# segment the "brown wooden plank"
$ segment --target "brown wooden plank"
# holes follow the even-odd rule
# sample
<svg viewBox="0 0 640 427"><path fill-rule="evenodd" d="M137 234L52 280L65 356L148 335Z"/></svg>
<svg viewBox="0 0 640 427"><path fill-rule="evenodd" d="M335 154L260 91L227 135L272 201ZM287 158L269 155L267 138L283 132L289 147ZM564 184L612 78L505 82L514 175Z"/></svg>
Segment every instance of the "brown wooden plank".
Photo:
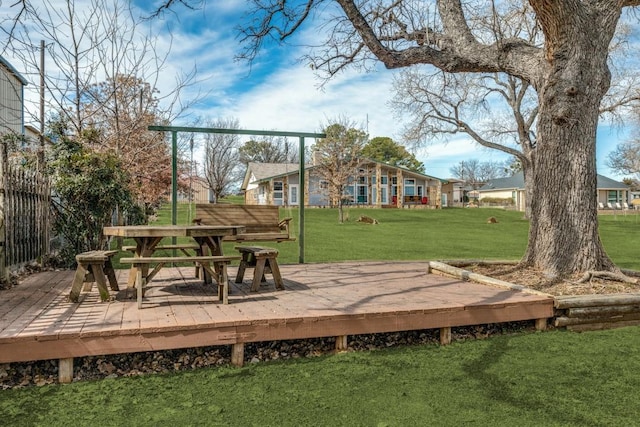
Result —
<svg viewBox="0 0 640 427"><path fill-rule="evenodd" d="M208 225L243 225L245 228L245 232L232 236L225 236L223 240L228 241L275 241L296 240L289 236L289 232L287 229L283 230L280 225L279 212L278 206L260 205L252 205L196 204L196 222Z"/></svg>
<svg viewBox="0 0 640 427"><path fill-rule="evenodd" d="M34 293L42 293L41 288L57 286L54 284L68 281L70 291L72 278L67 271L56 271L52 272L37 273L29 276L24 279L17 285L7 290L0 291L0 330L2 329L2 325L10 319L19 316L20 312L18 306L25 300L32 297Z"/></svg>
<svg viewBox="0 0 640 427"><path fill-rule="evenodd" d="M258 292L250 292L250 272L241 285L231 284L230 305L218 304L214 289L200 287L191 267L162 269L141 310L137 309L135 298L126 299L126 287L117 293L117 300L106 304L100 302L97 292L83 293L79 304L71 305L59 301L67 292L73 271L64 272L57 280L66 284L56 297L25 299L11 295L20 304L35 304L33 311L23 310L27 315L21 331L0 336L0 362L65 357L190 346L215 345L276 339L291 339L387 332L416 329L441 328L467 325L553 317L553 302L541 296L530 295L426 273L426 262L389 263L378 262L280 265L286 291L276 291L270 275L266 286L261 286ZM50 273L38 279L39 287L56 287L51 278L56 274ZM129 271L117 271L118 282L126 281ZM0 321L0 328L5 328L16 320L6 318ZM44 293L36 285L28 294L35 295ZM234 277L236 266L229 268L229 276Z"/></svg>
<svg viewBox="0 0 640 427"><path fill-rule="evenodd" d="M19 333L24 329L36 318L41 316L43 311L52 301L57 299L62 295L67 294L69 290L71 282L66 280L67 276L56 276L56 281L51 281L47 280L45 285L38 288L32 288L28 295L17 305L0 320L0 338L15 335Z"/></svg>

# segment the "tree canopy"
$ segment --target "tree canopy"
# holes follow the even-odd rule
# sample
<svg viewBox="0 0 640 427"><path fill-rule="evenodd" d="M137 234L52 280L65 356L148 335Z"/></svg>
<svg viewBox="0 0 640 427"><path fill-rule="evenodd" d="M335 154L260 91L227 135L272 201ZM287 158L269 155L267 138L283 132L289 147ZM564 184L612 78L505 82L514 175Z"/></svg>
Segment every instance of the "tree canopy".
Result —
<svg viewBox="0 0 640 427"><path fill-rule="evenodd" d="M283 137L264 136L257 139L251 139L245 142L239 149L240 161L246 166L249 162L270 163L295 163L298 159L298 151L296 146Z"/></svg>
<svg viewBox="0 0 640 427"><path fill-rule="evenodd" d="M404 146L398 144L388 137L375 137L368 142L361 151L361 156L374 160L380 161L395 166L399 166L420 173L425 174L425 169L424 164L417 159L415 155L406 150Z"/></svg>

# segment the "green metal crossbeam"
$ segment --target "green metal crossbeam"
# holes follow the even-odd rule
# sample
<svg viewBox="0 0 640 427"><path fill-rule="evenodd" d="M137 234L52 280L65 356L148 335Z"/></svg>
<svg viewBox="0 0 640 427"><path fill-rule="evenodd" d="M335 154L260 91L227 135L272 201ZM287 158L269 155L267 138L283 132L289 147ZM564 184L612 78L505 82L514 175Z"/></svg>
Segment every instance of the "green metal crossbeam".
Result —
<svg viewBox="0 0 640 427"><path fill-rule="evenodd" d="M299 231L298 235L299 249L299 263L304 263L304 207L305 203L304 194L305 172L304 158L305 148L305 138L326 138L326 133L314 133L282 131L249 130L239 129L211 128L191 127L150 125L147 129L151 131L172 132L172 224L175 225L177 218L177 132L198 133L210 133L244 135L276 136L289 137L299 137L299 178L301 185L301 193L299 199Z"/></svg>

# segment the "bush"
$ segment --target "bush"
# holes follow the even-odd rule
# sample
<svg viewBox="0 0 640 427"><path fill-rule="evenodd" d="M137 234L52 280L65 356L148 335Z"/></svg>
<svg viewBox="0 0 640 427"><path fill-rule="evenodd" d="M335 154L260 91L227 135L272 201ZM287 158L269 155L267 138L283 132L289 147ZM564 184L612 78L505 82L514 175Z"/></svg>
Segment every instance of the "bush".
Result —
<svg viewBox="0 0 640 427"><path fill-rule="evenodd" d="M514 202L513 198L505 198L489 197L485 197L480 199L480 203L483 205L496 206L514 206L515 202Z"/></svg>
<svg viewBox="0 0 640 427"><path fill-rule="evenodd" d="M57 141L50 166L54 193L53 212L53 230L62 237L63 243L60 252L61 262L69 266L75 264L75 254L89 250L101 249L106 245L102 230L104 226L110 224L113 210L116 206L127 207L133 206L128 188L128 175L123 169L117 157L108 153L99 153L88 149L79 142L65 138L61 138Z"/></svg>

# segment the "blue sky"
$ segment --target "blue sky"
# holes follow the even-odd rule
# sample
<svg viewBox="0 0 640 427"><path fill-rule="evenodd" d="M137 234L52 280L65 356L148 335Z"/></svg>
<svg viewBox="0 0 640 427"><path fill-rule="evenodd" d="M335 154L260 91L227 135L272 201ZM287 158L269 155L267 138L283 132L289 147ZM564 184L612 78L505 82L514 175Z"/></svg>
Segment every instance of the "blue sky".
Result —
<svg viewBox="0 0 640 427"><path fill-rule="evenodd" d="M194 97L197 92L207 94L191 113L191 117L179 118L174 125L186 125L193 117L218 118L236 118L244 129L316 132L331 119L345 117L367 129L371 137L388 136L401 143L402 121L394 115L388 104L393 95L391 88L394 72L379 66L374 72L362 73L351 69L337 76L320 88L320 81L309 66L298 61L306 51L305 45L320 42L317 28L312 24L305 25L288 46L266 45L252 65L234 60L241 49L237 27L246 11L246 2L242 0L208 1L203 9L192 11L180 6L175 12L167 12L161 18L142 24L157 39L160 50L171 50L161 77L160 87L172 87L176 75L197 66L200 83L184 93L183 98ZM452 137L448 142L429 144L414 154L424 162L427 174L442 178L450 178L450 168L461 161L477 158L482 161L504 161L508 156L497 151L480 148L466 136L461 134ZM619 139L626 136L626 130L611 129L605 123L598 134L597 156L599 173L618 179L622 178L609 170L604 163L608 152L614 149ZM155 2L134 0L135 11L143 15L149 11ZM86 0L76 0L77 8L90 3ZM21 64L13 62L10 56L5 55L17 69L21 70Z"/></svg>

